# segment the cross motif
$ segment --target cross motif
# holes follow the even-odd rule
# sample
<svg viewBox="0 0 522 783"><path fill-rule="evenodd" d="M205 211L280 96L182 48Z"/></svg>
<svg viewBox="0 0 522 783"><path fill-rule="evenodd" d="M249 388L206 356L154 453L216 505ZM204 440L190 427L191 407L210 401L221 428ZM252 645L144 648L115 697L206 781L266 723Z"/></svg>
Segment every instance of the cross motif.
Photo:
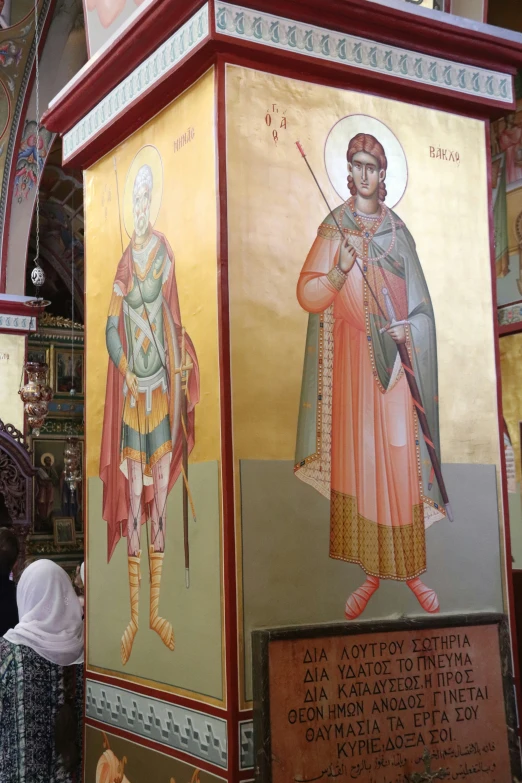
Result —
<svg viewBox="0 0 522 783"><path fill-rule="evenodd" d="M422 759L425 768L424 772L416 772L409 776L408 777L408 783L430 783L436 780L444 780L447 776L446 769L442 768L436 771L432 771L431 766L431 755L428 749L425 747Z"/></svg>

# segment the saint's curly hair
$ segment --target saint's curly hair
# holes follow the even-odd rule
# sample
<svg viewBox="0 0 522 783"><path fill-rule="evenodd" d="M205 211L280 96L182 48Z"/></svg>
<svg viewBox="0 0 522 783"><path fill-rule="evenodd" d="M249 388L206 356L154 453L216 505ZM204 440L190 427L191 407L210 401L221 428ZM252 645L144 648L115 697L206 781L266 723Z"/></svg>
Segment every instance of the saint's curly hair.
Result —
<svg viewBox="0 0 522 783"><path fill-rule="evenodd" d="M387 171L387 158L383 147L379 141L372 135L363 133L359 133L350 140L347 152L347 160L351 165L354 155L360 152L364 152L372 156L377 160L379 170ZM380 202L384 202L387 194L384 180L379 185L378 198ZM350 173L348 176L348 189L353 197L357 192L353 178Z"/></svg>
<svg viewBox="0 0 522 783"><path fill-rule="evenodd" d="M145 164L146 165L141 166L137 173L134 183L133 190L133 197L135 197L138 191L143 184L151 191L153 186L153 177L152 170L149 165Z"/></svg>

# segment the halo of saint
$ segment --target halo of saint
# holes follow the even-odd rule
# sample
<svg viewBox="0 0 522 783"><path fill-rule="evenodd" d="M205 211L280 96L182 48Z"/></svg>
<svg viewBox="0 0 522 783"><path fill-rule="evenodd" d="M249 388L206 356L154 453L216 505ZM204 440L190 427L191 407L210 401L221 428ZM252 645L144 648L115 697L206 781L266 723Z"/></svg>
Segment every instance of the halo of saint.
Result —
<svg viewBox="0 0 522 783"><path fill-rule="evenodd" d="M329 180L339 197L345 202L350 198L346 174L346 153L350 140L360 133L369 134L377 138L385 149L388 165L386 175L386 187L387 193L385 202L388 207L393 208L402 198L406 190L408 178L408 167L405 153L399 141L392 131L381 121L374 117L360 114L346 116L335 123L330 130L325 143L324 154L325 166Z"/></svg>
<svg viewBox="0 0 522 783"><path fill-rule="evenodd" d="M138 171L144 166L148 166L152 173L152 179L154 186L151 191L150 223L153 227L158 216L162 201L163 183L163 166L161 156L157 148L152 145L144 145L136 154L126 176L123 199L123 219L125 230L129 238L133 238L134 224L133 212L134 208L133 195L134 185Z"/></svg>

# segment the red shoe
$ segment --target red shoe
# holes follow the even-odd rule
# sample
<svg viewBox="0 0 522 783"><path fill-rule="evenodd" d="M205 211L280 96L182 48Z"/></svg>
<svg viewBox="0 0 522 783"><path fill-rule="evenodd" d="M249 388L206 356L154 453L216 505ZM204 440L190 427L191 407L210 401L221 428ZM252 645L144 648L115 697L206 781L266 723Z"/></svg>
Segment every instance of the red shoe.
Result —
<svg viewBox="0 0 522 783"><path fill-rule="evenodd" d="M422 582L420 578L416 578L407 582L408 587L410 588L424 610L429 613L438 613L440 609L438 598L436 593Z"/></svg>
<svg viewBox="0 0 522 783"><path fill-rule="evenodd" d="M380 584L380 580L376 577L368 575L364 584L352 593L346 601L345 610L345 616L346 620L354 620L364 611L371 597L378 588Z"/></svg>

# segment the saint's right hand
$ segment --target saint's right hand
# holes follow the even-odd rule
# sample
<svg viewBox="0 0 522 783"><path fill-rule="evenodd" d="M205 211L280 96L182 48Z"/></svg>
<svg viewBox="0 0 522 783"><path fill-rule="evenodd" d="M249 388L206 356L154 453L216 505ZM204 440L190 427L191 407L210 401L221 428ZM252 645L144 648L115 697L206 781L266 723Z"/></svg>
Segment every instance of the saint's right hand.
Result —
<svg viewBox="0 0 522 783"><path fill-rule="evenodd" d="M348 240L346 240L341 248L339 256L339 269L346 274L350 271L355 263L356 257L356 251L352 245L350 245Z"/></svg>
<svg viewBox="0 0 522 783"><path fill-rule="evenodd" d="M130 371L127 371L125 377L127 385L133 397L137 400L138 398L138 381L136 375Z"/></svg>

